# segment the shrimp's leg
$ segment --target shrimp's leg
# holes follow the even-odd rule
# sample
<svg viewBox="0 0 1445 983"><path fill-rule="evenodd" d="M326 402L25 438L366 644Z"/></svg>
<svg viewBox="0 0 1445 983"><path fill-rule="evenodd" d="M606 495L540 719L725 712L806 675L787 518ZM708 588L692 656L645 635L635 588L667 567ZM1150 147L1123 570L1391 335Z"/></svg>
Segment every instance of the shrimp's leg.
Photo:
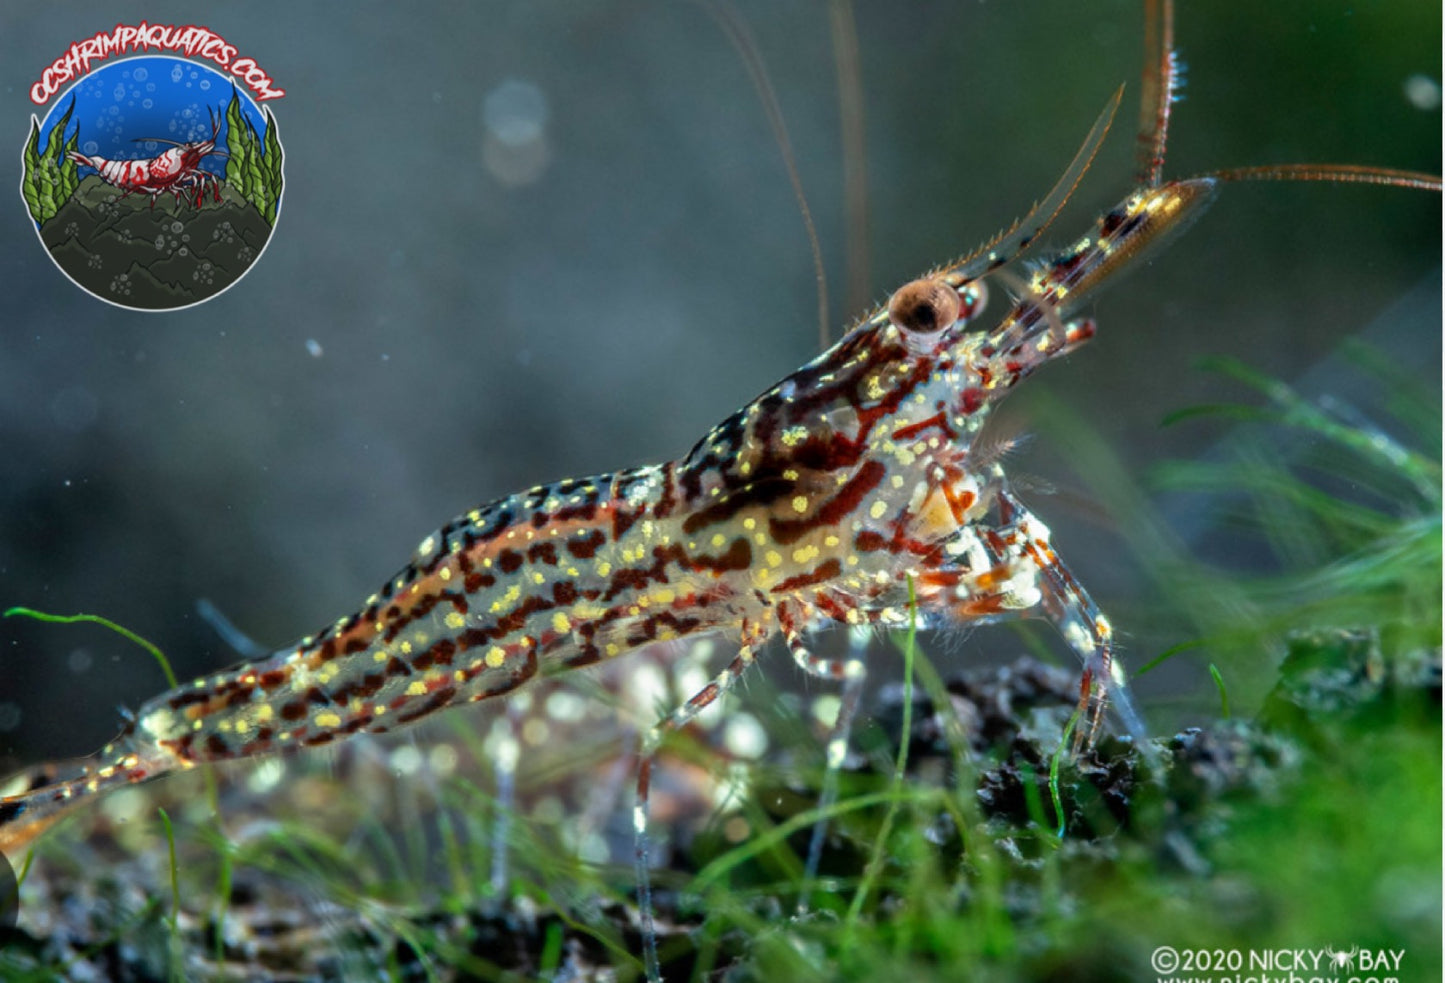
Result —
<svg viewBox="0 0 1445 983"><path fill-rule="evenodd" d="M1122 667L1114 660L1113 627L1050 545L1048 529L1027 510L1011 491L1006 488L999 493L1000 516L1019 531L1019 543L1027 559L1038 567L1043 611L1084 663L1080 708L1087 711L1089 723L1087 733L1081 731L1079 737L1091 744L1095 738L1107 703L1112 703L1125 728L1142 749L1147 744L1147 735L1142 719L1130 695Z"/></svg>
<svg viewBox="0 0 1445 983"><path fill-rule="evenodd" d="M704 709L727 693L755 660L758 647L766 640L768 632L764 624L744 621L738 656L703 688L650 730L641 747L637 772L636 799L634 810L635 860L639 910L645 969L648 980L657 983L661 980L650 879L648 826L650 781L654 758L663 740L668 734L685 726Z"/></svg>
<svg viewBox="0 0 1445 983"><path fill-rule="evenodd" d="M842 689L840 707L826 745L826 767L817 809L824 813L837 799L838 773L846 757L851 728L866 677L866 665L861 655L869 630L862 628L850 635L850 656L840 660L818 657L808 650L801 638L801 625L796 622L790 605L779 606L779 619L784 637L797 665L810 675L839 683ZM808 910L827 828L827 820L824 815L814 825L797 906L797 914L804 914Z"/></svg>
<svg viewBox="0 0 1445 983"><path fill-rule="evenodd" d="M999 525L969 527L948 549L964 561L958 565L947 563L926 575L920 583L920 605L968 623L987 623L1024 618L1040 618L1051 621L1084 664L1080 690L1080 709L1087 717L1087 727L1078 733L1075 748L1095 740L1106 706L1112 704L1124 727L1141 749L1146 748L1147 732L1129 694L1122 669L1114 659L1113 627L1050 545L1050 531L1005 487L997 493Z"/></svg>
<svg viewBox="0 0 1445 983"><path fill-rule="evenodd" d="M496 897L505 897L509 878L509 846L511 822L516 808L516 776L521 744L522 714L514 701L506 701L504 717L494 722L493 733L495 747L496 817L492 830L490 883Z"/></svg>

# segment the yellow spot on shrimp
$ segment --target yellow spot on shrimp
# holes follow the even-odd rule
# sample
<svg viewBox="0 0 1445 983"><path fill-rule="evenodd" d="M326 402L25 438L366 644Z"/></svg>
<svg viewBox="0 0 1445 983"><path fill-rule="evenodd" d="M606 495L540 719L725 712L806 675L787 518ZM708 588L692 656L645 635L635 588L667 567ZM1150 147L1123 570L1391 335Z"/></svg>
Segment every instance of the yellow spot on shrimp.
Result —
<svg viewBox="0 0 1445 983"><path fill-rule="evenodd" d="M486 665L492 668L499 668L505 663L506 657L505 650L498 646L494 646L485 654L485 661Z"/></svg>
<svg viewBox="0 0 1445 983"><path fill-rule="evenodd" d="M458 612L452 611L447 614L444 620L448 628L455 629L460 629L464 627L466 623L465 617Z"/></svg>
<svg viewBox="0 0 1445 983"><path fill-rule="evenodd" d="M340 726L342 722L340 716L336 713L332 711L327 711L317 714L314 719L317 726L324 728L335 728Z"/></svg>

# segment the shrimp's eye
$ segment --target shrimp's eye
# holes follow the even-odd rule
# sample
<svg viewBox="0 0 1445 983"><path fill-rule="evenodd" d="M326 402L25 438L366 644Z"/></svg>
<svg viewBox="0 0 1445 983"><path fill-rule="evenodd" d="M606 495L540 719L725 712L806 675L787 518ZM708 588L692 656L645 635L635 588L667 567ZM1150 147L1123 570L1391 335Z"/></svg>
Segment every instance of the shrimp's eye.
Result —
<svg viewBox="0 0 1445 983"><path fill-rule="evenodd" d="M960 297L956 290L940 280L932 279L919 279L911 282L898 289L889 300L888 313L890 320L906 335L935 335L956 322L960 313Z"/></svg>

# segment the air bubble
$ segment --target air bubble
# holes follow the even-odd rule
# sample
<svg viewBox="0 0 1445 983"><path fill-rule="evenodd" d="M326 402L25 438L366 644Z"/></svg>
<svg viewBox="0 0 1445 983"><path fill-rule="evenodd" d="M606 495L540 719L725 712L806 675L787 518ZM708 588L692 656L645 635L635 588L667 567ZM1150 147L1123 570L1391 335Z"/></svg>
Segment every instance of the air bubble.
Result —
<svg viewBox="0 0 1445 983"><path fill-rule="evenodd" d="M433 771L440 776L446 776L452 774L457 768L459 761L458 751L453 746L444 743L433 747L427 754L428 763Z"/></svg>
<svg viewBox="0 0 1445 983"><path fill-rule="evenodd" d="M486 128L505 144L514 146L540 139L548 118L548 109L545 96L535 84L515 79L506 79L486 96L483 106L483 121Z"/></svg>
<svg viewBox="0 0 1445 983"><path fill-rule="evenodd" d="M1430 111L1440 108L1442 101L1442 89L1438 81L1426 75L1418 73L1410 76L1404 81L1403 86L1406 99L1414 108L1424 111Z"/></svg>
<svg viewBox="0 0 1445 983"><path fill-rule="evenodd" d="M248 790L257 795L266 795L280 784L285 776L285 760L278 758L274 758L255 765L246 780Z"/></svg>
<svg viewBox="0 0 1445 983"><path fill-rule="evenodd" d="M756 760L766 751L769 742L765 731L756 718L747 713L736 712L726 722L724 736L724 745L734 757Z"/></svg>
<svg viewBox="0 0 1445 983"><path fill-rule="evenodd" d="M549 113L545 95L535 84L517 79L507 79L494 88L485 98L481 114L484 128L482 153L484 165L497 180L507 186L519 186L535 182L545 169L550 157L545 136Z"/></svg>
<svg viewBox="0 0 1445 983"><path fill-rule="evenodd" d="M392 751L390 764L393 771L398 775L407 776L416 774L421 768L423 764L423 758L419 749L412 745L404 745Z"/></svg>

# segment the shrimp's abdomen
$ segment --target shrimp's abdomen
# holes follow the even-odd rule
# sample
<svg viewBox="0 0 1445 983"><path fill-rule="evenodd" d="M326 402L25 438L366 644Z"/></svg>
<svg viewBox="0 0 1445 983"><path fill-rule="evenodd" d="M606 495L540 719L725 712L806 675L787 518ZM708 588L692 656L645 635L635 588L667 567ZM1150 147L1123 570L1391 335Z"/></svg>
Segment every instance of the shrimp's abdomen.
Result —
<svg viewBox="0 0 1445 983"><path fill-rule="evenodd" d="M540 672L551 673L596 663L656 641L679 638L737 623L730 567L745 577L746 564L729 564L688 549L682 540L670 464L541 486L470 511L424 539L410 563L352 615L266 658L195 680L148 702L138 716L138 736L187 763L248 757L288 748L316 746L359 732L378 733L401 727L447 706L507 694Z"/></svg>

